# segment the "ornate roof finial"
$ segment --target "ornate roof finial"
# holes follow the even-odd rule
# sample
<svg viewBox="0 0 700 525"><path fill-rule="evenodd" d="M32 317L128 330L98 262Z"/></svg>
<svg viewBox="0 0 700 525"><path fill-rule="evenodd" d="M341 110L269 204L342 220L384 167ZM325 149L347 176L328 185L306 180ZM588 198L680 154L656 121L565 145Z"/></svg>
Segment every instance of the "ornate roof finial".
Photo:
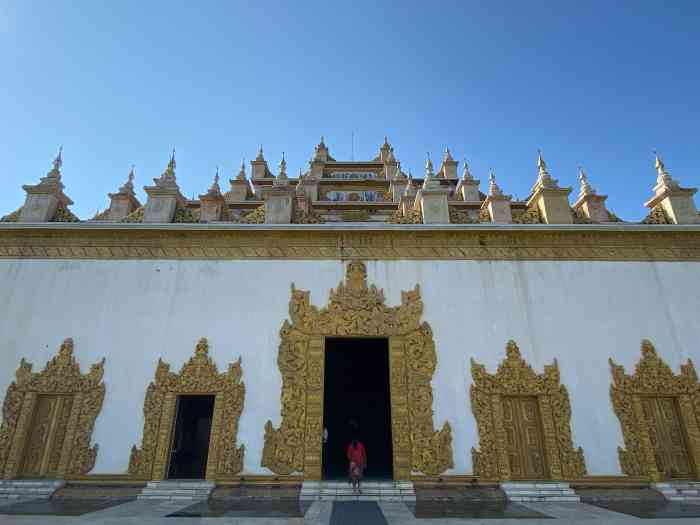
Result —
<svg viewBox="0 0 700 525"><path fill-rule="evenodd" d="M264 161L263 146L261 143L257 156L256 157L256 161Z"/></svg>
<svg viewBox="0 0 700 525"><path fill-rule="evenodd" d="M245 161L246 160L242 159L241 167L237 176L236 179L240 181L244 181L246 180Z"/></svg>
<svg viewBox="0 0 700 525"><path fill-rule="evenodd" d="M538 150L538 154L537 165L539 173L540 176L547 175L548 175L546 164L543 158L541 150Z"/></svg>
<svg viewBox="0 0 700 525"><path fill-rule="evenodd" d="M322 136L321 134L319 146L324 146L325 148L324 138L323 134Z"/></svg>
<svg viewBox="0 0 700 525"><path fill-rule="evenodd" d="M453 157L452 156L449 147L446 146L444 154L443 161L449 162L454 161Z"/></svg>
<svg viewBox="0 0 700 525"><path fill-rule="evenodd" d="M596 193L588 181L587 176L582 166L578 167L579 172L580 192L580 196L591 195Z"/></svg>
<svg viewBox="0 0 700 525"><path fill-rule="evenodd" d="M662 174L666 173L665 165L660 155L657 151L654 151L655 159L655 169L657 170L657 174L661 175Z"/></svg>
<svg viewBox="0 0 700 525"><path fill-rule="evenodd" d="M655 157L655 166L657 173L657 185L663 185L677 187L678 183L672 179L672 178L665 168L665 165L658 152L654 151Z"/></svg>
<svg viewBox="0 0 700 525"><path fill-rule="evenodd" d="M462 178L464 180L469 180L469 181L473 180L473 176L471 175L467 161L466 157L464 160L464 164Z"/></svg>
<svg viewBox="0 0 700 525"><path fill-rule="evenodd" d="M63 147L62 144L59 148L58 153L56 157L53 162L53 167L55 170L59 170L62 166L62 151Z"/></svg>
<svg viewBox="0 0 700 525"><path fill-rule="evenodd" d="M490 170L489 175L489 196L499 196L503 195L502 191L496 182L495 174L493 170Z"/></svg>
<svg viewBox="0 0 700 525"><path fill-rule="evenodd" d="M285 158L285 154L286 153L282 152L282 158L279 165L279 173L277 177L277 180L287 180L288 178L286 172L287 164Z"/></svg>
<svg viewBox="0 0 700 525"><path fill-rule="evenodd" d="M212 185L209 189L209 193L220 193L219 178L220 180L219 173L219 168L217 165L215 175Z"/></svg>
<svg viewBox="0 0 700 525"><path fill-rule="evenodd" d="M425 168L426 170L426 178L432 178L434 175L434 171L432 161L430 157L430 153L428 151L427 153L427 159Z"/></svg>
<svg viewBox="0 0 700 525"><path fill-rule="evenodd" d="M174 171L175 167L176 169L175 152L175 148L173 148L170 160L168 164L168 167L169 169Z"/></svg>
<svg viewBox="0 0 700 525"><path fill-rule="evenodd" d="M384 141L383 146L385 148L389 148L390 146L388 142L388 138L386 134L384 137Z"/></svg>
<svg viewBox="0 0 700 525"><path fill-rule="evenodd" d="M128 174L127 180L125 184L119 188L119 193L126 194L134 194L134 188L133 183L135 176L135 167L136 166L132 165Z"/></svg>

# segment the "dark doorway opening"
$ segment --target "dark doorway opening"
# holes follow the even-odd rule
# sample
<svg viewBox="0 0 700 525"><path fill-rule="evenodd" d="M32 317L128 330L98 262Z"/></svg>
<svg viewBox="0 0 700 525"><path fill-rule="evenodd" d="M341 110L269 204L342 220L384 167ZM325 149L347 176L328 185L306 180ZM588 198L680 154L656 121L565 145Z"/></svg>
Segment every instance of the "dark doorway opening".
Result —
<svg viewBox="0 0 700 525"><path fill-rule="evenodd" d="M179 395L177 399L177 407L170 456L170 463L168 471L168 479L181 479L186 478L201 479L205 477L208 456L211 425L214 405L215 395Z"/></svg>
<svg viewBox="0 0 700 525"><path fill-rule="evenodd" d="M323 446L323 479L343 479L347 477L348 467L346 448L355 435L366 447L368 463L364 476L374 479L393 479L388 338L325 338L324 425L329 437Z"/></svg>

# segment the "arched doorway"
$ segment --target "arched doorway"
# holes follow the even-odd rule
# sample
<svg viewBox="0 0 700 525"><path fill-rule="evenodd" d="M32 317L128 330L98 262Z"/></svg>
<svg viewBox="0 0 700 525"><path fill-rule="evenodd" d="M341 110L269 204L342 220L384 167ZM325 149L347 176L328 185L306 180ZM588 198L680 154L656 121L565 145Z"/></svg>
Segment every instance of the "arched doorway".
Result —
<svg viewBox="0 0 700 525"><path fill-rule="evenodd" d="M276 430L269 420L265 426L265 440L262 459L263 466L278 474L304 473L305 480L322 479L322 452L324 388L332 388L324 382L326 338L370 337L388 339L388 347L393 479L409 480L412 471L436 476L453 466L451 428L446 421L440 431L434 431L432 413L433 396L431 382L437 362L431 327L421 320L423 306L418 285L411 291L401 292L401 306L386 307L383 291L367 284L366 265L358 260L347 264L345 281L331 291L328 305L320 309L310 304L309 292L295 289L293 284L289 308L290 320L284 322L280 332L281 340L277 361L282 375L281 411L282 423Z"/></svg>

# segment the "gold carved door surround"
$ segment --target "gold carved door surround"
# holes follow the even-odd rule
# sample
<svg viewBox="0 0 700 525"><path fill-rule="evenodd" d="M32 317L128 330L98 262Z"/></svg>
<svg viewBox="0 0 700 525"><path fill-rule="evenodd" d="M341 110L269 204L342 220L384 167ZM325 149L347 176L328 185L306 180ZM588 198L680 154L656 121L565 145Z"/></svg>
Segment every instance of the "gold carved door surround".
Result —
<svg viewBox="0 0 700 525"><path fill-rule="evenodd" d="M623 366L615 364L613 360L609 359L613 382L610 388L610 396L614 411L620 422L625 448L618 447L620 465L624 474L631 476L644 476L655 482L670 477L669 473L660 471L656 462L653 429L645 413L645 402L650 398L672 398L677 408L688 458L696 478L700 475L700 384L692 361L688 359L687 363L680 366L680 374L675 374L657 353L653 344L646 339L641 342L641 358L636 365L634 374L626 374Z"/></svg>
<svg viewBox="0 0 700 525"><path fill-rule="evenodd" d="M240 473L243 468L245 445L237 446L237 434L245 397L245 385L241 381L242 373L241 360L230 364L226 372L220 374L216 365L209 356L209 345L206 338L201 338L196 345L194 356L185 363L178 374L170 372L170 365L159 359L154 382L149 383L144 402L144 427L141 448L132 447L128 470L129 474L135 478L149 480L162 480L166 478L178 395L215 395L205 479L213 481Z"/></svg>
<svg viewBox="0 0 700 525"><path fill-rule="evenodd" d="M11 480L22 474L23 463L27 468L27 475L40 477L49 476L60 479L70 475L85 475L94 467L98 448L97 444L90 446L95 421L102 407L105 394L105 386L102 382L105 358L93 365L88 373L82 374L78 363L73 355L74 343L70 337L63 341L58 352L39 373L32 373L33 365L22 359L16 373L16 380L9 385L4 401L2 425L0 429L0 477ZM37 421L43 432L33 432L32 427ZM28 457L34 461L35 465L29 466Z"/></svg>
<svg viewBox="0 0 700 525"><path fill-rule="evenodd" d="M409 480L412 473L437 475L453 467L451 426L446 421L440 431L433 430L433 395L431 382L437 363L437 356L430 326L421 320L423 305L418 284L412 291L401 291L401 305L394 307L386 306L383 290L367 285L367 271L364 262L353 260L347 264L345 281L331 291L328 305L320 309L310 304L310 292L296 289L292 283L289 307L290 320L285 320L280 331L280 343L277 362L282 375L281 414L282 420L279 428L274 428L271 420L266 423L261 465L282 476L302 471L306 480L320 480L322 475L322 449L325 337L387 337L389 342L390 396L394 480Z"/></svg>
<svg viewBox="0 0 700 525"><path fill-rule="evenodd" d="M540 416L544 453L543 461L547 479L556 480L578 479L586 474L585 458L581 447L574 449L570 430L571 408L566 386L560 384L560 376L557 361L550 365L545 365L543 374L537 374L523 358L516 343L510 339L506 347L506 357L499 365L496 374L489 374L484 366L471 359L471 371L473 382L470 388L471 407L477 423L480 450L472 449L473 468L476 475L485 480L510 480L514 477L511 471L509 456L513 451L508 450L506 430L504 423L504 396L529 396L536 397Z"/></svg>

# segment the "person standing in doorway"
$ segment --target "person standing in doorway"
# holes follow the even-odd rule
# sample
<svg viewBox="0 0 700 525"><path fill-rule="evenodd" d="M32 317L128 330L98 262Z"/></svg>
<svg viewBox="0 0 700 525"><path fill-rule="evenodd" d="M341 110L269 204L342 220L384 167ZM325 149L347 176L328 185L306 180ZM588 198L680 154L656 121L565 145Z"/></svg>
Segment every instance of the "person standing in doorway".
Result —
<svg viewBox="0 0 700 525"><path fill-rule="evenodd" d="M365 469L367 465L367 455L364 445L358 439L353 438L346 451L347 457L349 464L349 476L353 489L353 494L361 494L360 484Z"/></svg>

